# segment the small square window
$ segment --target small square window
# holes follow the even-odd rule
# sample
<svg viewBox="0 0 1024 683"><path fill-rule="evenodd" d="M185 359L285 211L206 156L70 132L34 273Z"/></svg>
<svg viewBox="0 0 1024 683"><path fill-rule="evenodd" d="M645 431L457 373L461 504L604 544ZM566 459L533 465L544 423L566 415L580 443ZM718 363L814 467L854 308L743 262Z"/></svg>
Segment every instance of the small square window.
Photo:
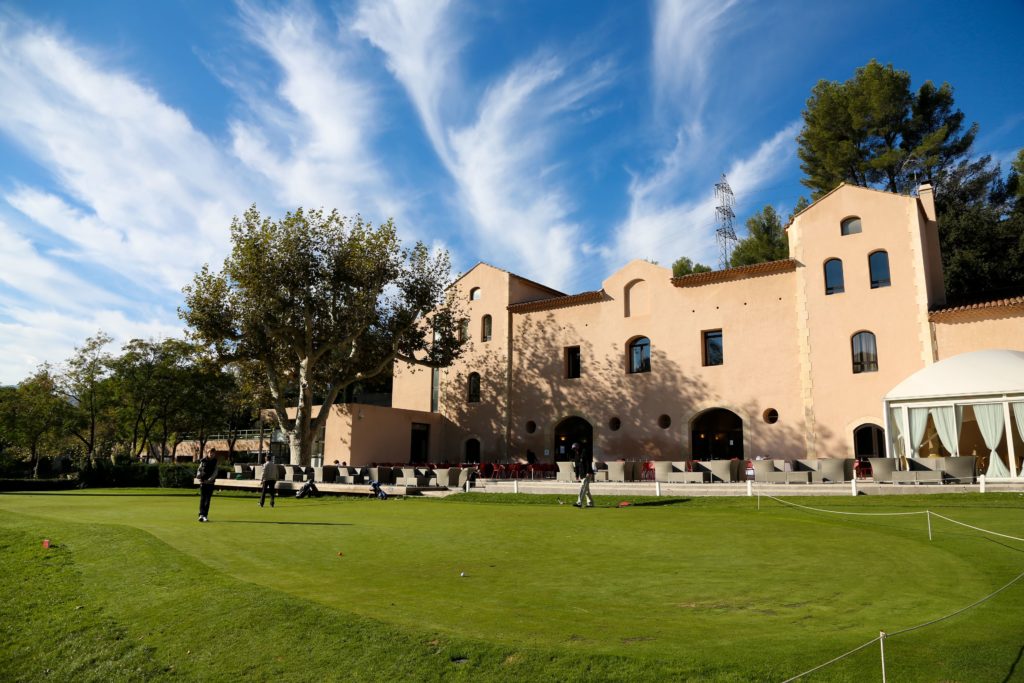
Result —
<svg viewBox="0 0 1024 683"><path fill-rule="evenodd" d="M717 330L703 331L703 366L715 366L724 364L724 355L722 330Z"/></svg>
<svg viewBox="0 0 1024 683"><path fill-rule="evenodd" d="M572 379L581 377L581 355L579 346L565 347L565 358L566 378Z"/></svg>

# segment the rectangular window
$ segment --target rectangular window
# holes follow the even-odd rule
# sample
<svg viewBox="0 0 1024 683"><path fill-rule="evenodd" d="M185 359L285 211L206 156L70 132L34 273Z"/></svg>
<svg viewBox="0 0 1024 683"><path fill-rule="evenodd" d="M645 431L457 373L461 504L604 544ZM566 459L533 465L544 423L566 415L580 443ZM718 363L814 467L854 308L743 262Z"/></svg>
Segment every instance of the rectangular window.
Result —
<svg viewBox="0 0 1024 683"><path fill-rule="evenodd" d="M431 387L431 412L439 412L439 368L432 368Z"/></svg>
<svg viewBox="0 0 1024 683"><path fill-rule="evenodd" d="M724 361L723 341L722 330L717 330L703 331L703 366L713 366L722 365Z"/></svg>
<svg viewBox="0 0 1024 683"><path fill-rule="evenodd" d="M581 378L581 355L579 346L565 347L565 356L566 378Z"/></svg>

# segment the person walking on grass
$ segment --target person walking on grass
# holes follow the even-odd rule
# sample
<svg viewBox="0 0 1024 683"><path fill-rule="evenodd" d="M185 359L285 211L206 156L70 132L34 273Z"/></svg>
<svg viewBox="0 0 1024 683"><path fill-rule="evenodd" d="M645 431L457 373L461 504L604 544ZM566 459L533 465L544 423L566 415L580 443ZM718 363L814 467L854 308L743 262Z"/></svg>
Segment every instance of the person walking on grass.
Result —
<svg viewBox="0 0 1024 683"><path fill-rule="evenodd" d="M574 463L576 474L581 481L581 485L577 500L574 504L575 507L594 507L593 499L590 492L590 484L593 478L593 464L590 458L586 456L583 447L578 443L573 443L571 447L571 453Z"/></svg>
<svg viewBox="0 0 1024 683"><path fill-rule="evenodd" d="M200 481L200 487L199 522L208 522L208 515L218 471L217 459L209 452L200 460L196 476Z"/></svg>
<svg viewBox="0 0 1024 683"><path fill-rule="evenodd" d="M274 463L273 456L267 455L263 470L261 480L261 494L259 502L259 507L263 507L268 491L270 495L270 505L273 509L275 505L276 493L276 486L278 478L278 466Z"/></svg>

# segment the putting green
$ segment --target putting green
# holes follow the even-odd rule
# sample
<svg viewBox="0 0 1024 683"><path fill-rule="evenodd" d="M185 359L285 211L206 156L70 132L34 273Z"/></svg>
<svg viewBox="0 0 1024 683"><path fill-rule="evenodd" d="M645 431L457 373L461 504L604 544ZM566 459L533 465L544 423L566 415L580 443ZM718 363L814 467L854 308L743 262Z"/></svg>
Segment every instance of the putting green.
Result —
<svg viewBox="0 0 1024 683"><path fill-rule="evenodd" d="M991 537L933 518L934 540L929 541L925 516L843 516L792 508L764 498L759 511L753 498L659 501L617 509L609 498L590 511L557 504L487 504L476 497L444 500L280 499L277 508L258 508L252 495L216 495L208 525L195 522L196 495L161 491L86 491L67 493L0 495L4 521L28 520L59 544L66 524L134 527L231 580L239 597L272 590L341 613L361 615L408 633L439 634L459 642L484 641L512 651L568 653L573 656L627 657L642 678L646 662L675 663L699 677L743 679L797 674L871 639L881 630L892 632L947 615L996 590L1024 570L1024 543ZM987 603L947 621L887 643L894 671L919 679L998 680L1022 666L1014 663L1024 642L1024 580ZM844 512L909 512L929 508L956 520L1024 538L1024 498L1015 495L800 499L803 504ZM879 666L875 648L813 680L854 680ZM68 535L81 539L81 527L76 526Z"/></svg>

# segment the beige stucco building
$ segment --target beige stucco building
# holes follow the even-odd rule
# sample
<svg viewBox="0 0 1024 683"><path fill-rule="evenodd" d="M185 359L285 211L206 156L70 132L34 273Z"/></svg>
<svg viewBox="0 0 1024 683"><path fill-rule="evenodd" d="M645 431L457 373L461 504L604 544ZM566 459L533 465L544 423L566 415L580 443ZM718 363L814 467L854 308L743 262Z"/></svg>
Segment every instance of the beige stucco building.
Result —
<svg viewBox="0 0 1024 683"><path fill-rule="evenodd" d="M851 457L886 454L883 396L901 381L930 364L960 353L992 348L1024 350L1024 297L954 308L946 307L932 188L923 185L915 198L843 184L795 216L788 228L790 259L673 279L670 270L645 261L632 261L607 278L598 290L567 295L485 263L473 267L453 285L467 312L467 352L453 367L441 370L396 368L391 408L336 405L326 428L324 454L326 462L503 461L523 457L545 462L559 457L571 441L585 442L599 459L658 459ZM920 453L940 452L939 441L928 435ZM1010 429L1010 437L1020 444L1019 430Z"/></svg>

